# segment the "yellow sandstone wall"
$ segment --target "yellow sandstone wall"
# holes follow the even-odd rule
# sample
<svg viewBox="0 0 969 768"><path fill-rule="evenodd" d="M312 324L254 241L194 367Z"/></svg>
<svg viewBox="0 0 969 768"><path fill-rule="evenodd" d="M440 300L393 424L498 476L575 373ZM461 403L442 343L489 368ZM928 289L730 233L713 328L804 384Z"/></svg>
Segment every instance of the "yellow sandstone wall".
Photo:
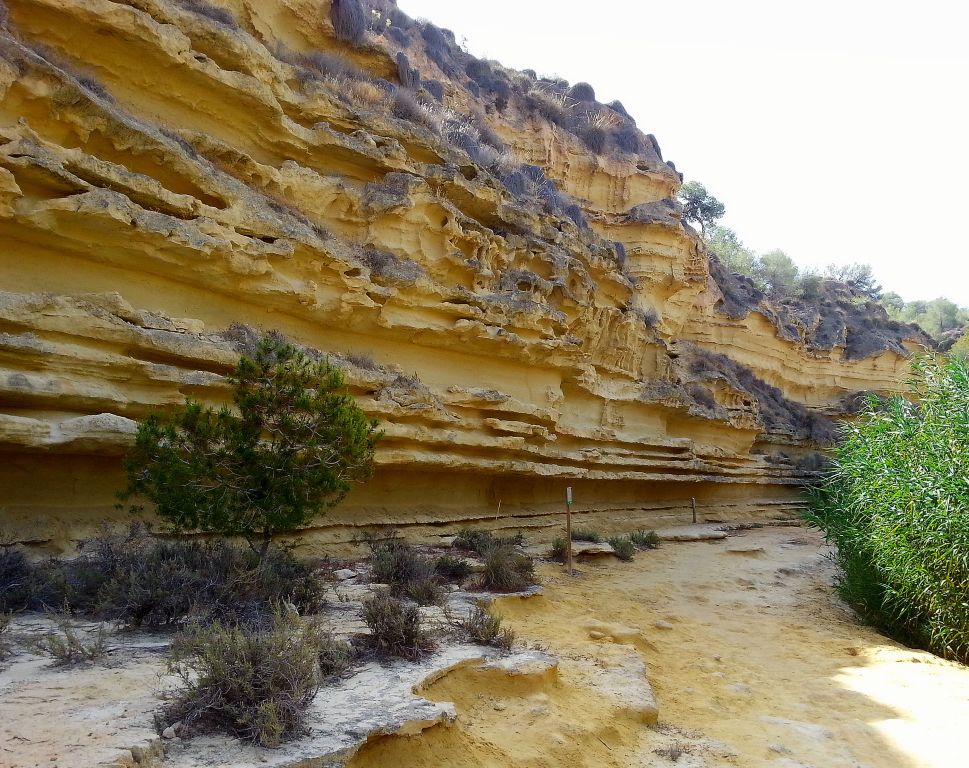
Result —
<svg viewBox="0 0 969 768"><path fill-rule="evenodd" d="M787 339L759 312L735 321L716 311L719 294L697 236L681 222L674 200L681 178L656 155L596 157L563 131L530 117L488 116L517 161L542 166L584 209L591 231L516 197L436 133L336 93L347 86L335 80L304 84L277 49L339 52L376 76L395 81L394 47L383 37L355 49L335 40L322 0L226 0L237 23L229 26L172 0L6 0L9 18L0 36L0 521L18 539L61 549L119 513L112 508L121 483L120 457L139 417L191 397L218 404L247 329L277 330L298 343L342 357L353 394L384 427L377 477L313 530L315 541L347 541L361 525L408 525L419 535L468 519L548 535L567 483L576 487L577 507L607 529L687 521L690 496L708 519L790 513L807 472L790 459L816 449L798 433L766 430L755 399L723 381L706 384L717 406L705 409L687 394L692 356L705 349L730 356L795 402L832 414L843 397L859 390L896 389L908 365L897 350L849 362L841 349L813 350ZM451 102L469 107L469 93L447 85ZM611 241L622 242L629 256L622 269ZM367 247L391 255L375 262Z"/></svg>

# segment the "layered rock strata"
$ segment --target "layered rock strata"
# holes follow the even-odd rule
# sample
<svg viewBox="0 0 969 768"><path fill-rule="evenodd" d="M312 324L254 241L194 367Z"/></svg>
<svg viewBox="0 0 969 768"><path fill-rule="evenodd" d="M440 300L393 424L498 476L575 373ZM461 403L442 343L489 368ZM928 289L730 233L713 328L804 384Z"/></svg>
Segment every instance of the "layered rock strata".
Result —
<svg viewBox="0 0 969 768"><path fill-rule="evenodd" d="M358 403L384 426L376 478L313 528L314 541L349 541L361 526L410 526L416 534L468 520L547 534L567 485L574 486L578 509L606 528L689 520L691 497L705 519L789 513L844 400L860 390L898 389L919 338L909 330L859 359L845 353L847 329L828 348L781 324L765 304L729 312L698 236L682 221L675 195L682 178L619 106L572 98L553 82L488 65L489 81L444 31L408 20L387 2L368 10L368 29L349 42L335 35L328 3L308 0L8 0L0 53L0 523L21 540L65 548L104 519L117 519L114 495L121 485L120 457L142 416L192 397L214 404L226 400L225 376L260 331L273 330L341 362ZM584 118L574 131L539 98L543 93Z"/></svg>

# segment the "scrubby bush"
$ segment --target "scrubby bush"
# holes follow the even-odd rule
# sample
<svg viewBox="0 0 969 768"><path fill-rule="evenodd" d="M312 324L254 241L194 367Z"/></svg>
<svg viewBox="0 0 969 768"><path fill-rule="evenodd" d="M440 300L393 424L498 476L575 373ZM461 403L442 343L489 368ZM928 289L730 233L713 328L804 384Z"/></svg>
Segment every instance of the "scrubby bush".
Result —
<svg viewBox="0 0 969 768"><path fill-rule="evenodd" d="M37 649L51 657L55 666L70 666L95 661L103 657L107 651L107 645L104 624L100 625L92 637L86 639L80 635L70 619L69 613L51 614L56 624L56 630L49 631L36 642Z"/></svg>
<svg viewBox="0 0 969 768"><path fill-rule="evenodd" d="M486 610L476 606L467 616L457 622L457 629L469 642L508 650L512 647L515 638L514 631L502 626L502 618L491 614Z"/></svg>
<svg viewBox="0 0 969 768"><path fill-rule="evenodd" d="M183 725L222 730L267 747L276 747L286 738L302 733L305 712L321 685L320 660L321 645L319 628L313 622L302 622L296 614L277 607L270 628L250 629L218 623L194 627L178 636L173 643L169 666L177 681L173 702L165 709L164 718L167 722L181 721Z"/></svg>
<svg viewBox="0 0 969 768"><path fill-rule="evenodd" d="M330 17L336 36L340 39L355 45L362 43L366 37L368 22L368 16L360 0L331 0Z"/></svg>
<svg viewBox="0 0 969 768"><path fill-rule="evenodd" d="M481 575L481 584L484 589L506 592L516 592L525 590L535 583L534 564L530 558L517 551L512 546L504 545L488 551L485 555L484 568Z"/></svg>
<svg viewBox="0 0 969 768"><path fill-rule="evenodd" d="M603 536L595 530L578 528L571 531L571 537L572 541L585 541L595 543L599 543L603 542Z"/></svg>
<svg viewBox="0 0 969 768"><path fill-rule="evenodd" d="M568 91L568 96L578 102L592 102L596 101L594 88L590 84L583 82L579 82L572 86Z"/></svg>
<svg viewBox="0 0 969 768"><path fill-rule="evenodd" d="M387 592L380 591L363 603L363 618L370 631L369 635L362 640L378 655L404 658L416 660L434 647L434 643L430 635L424 628L420 611L417 606L403 602Z"/></svg>
<svg viewBox="0 0 969 768"><path fill-rule="evenodd" d="M325 359L315 360L271 334L260 340L252 357L244 354L228 380L232 386L235 411L225 407L217 411L192 400L168 415L152 414L139 424L135 445L123 460L129 481L121 498L142 497L153 503L156 513L176 531L203 531L243 537L265 557L275 533L302 527L343 498L354 483L371 477L375 444L381 434L344 390L343 374Z"/></svg>
<svg viewBox="0 0 969 768"><path fill-rule="evenodd" d="M326 586L320 576L286 550L272 550L260 561L256 552L221 541L167 541L154 538L144 526L135 524L125 532L104 531L97 537L81 544L79 556L71 560L50 560L29 566L16 600L5 604L5 609L49 609L69 605L73 611L89 613L132 626L157 626L183 623L190 617L199 622L216 620L250 624L264 621L273 602L283 600L305 613L320 611Z"/></svg>
<svg viewBox="0 0 969 768"><path fill-rule="evenodd" d="M408 56L402 50L396 54L396 62L399 80L402 86L415 91L420 85L420 73L415 68L411 66Z"/></svg>
<svg viewBox="0 0 969 768"><path fill-rule="evenodd" d="M630 561L634 558L636 551L636 546L629 536L616 536L608 539L608 543L612 546L615 556L622 561Z"/></svg>
<svg viewBox="0 0 969 768"><path fill-rule="evenodd" d="M9 631L10 621L10 614L6 613L0 612L0 661L4 660L12 653L12 646L7 636Z"/></svg>
<svg viewBox="0 0 969 768"><path fill-rule="evenodd" d="M325 679L341 675L351 667L355 659L354 649L347 642L335 639L330 632L320 631L316 640L319 646L318 657L321 677Z"/></svg>
<svg viewBox="0 0 969 768"><path fill-rule="evenodd" d="M433 562L420 554L412 547L399 539L393 538L388 540L370 542L370 560L372 577L375 582L388 585L392 594L398 597L407 597L423 605L440 603L443 598L443 592Z"/></svg>
<svg viewBox="0 0 969 768"><path fill-rule="evenodd" d="M7 611L20 609L25 607L29 601L29 582L31 569L30 564L25 554L20 550L10 546L0 547L0 614Z"/></svg>
<svg viewBox="0 0 969 768"><path fill-rule="evenodd" d="M439 577L443 579L461 582L471 574L472 570L471 565L463 558L445 554L437 558L434 565L435 571Z"/></svg>
<svg viewBox="0 0 969 768"><path fill-rule="evenodd" d="M660 540L658 534L652 530L640 529L629 534L629 538L635 546L641 549L657 549L660 545Z"/></svg>
<svg viewBox="0 0 969 768"><path fill-rule="evenodd" d="M460 529L453 543L455 547L480 554L483 554L495 548L499 545L499 539L489 532L467 528Z"/></svg>
<svg viewBox="0 0 969 768"><path fill-rule="evenodd" d="M926 358L913 362L912 392L915 402L899 395L883 401L871 399L856 419L842 427L842 442L835 452L832 466L812 495L808 521L822 529L837 548L835 559L840 568L839 593L868 620L890 634L944 656L968 661L969 653L969 487L969 364L956 358L943 361Z"/></svg>
<svg viewBox="0 0 969 768"><path fill-rule="evenodd" d="M596 125L588 124L578 130L578 136L582 141L593 153L601 155L605 153L608 145L608 135L605 129Z"/></svg>
<svg viewBox="0 0 969 768"><path fill-rule="evenodd" d="M621 151L632 154L638 154L642 148L642 144L640 135L637 129L632 126L619 126L612 132L612 138L615 146Z"/></svg>
<svg viewBox="0 0 969 768"><path fill-rule="evenodd" d="M559 537L553 540L548 555L550 559L560 562L565 562L568 552L569 545L564 538Z"/></svg>

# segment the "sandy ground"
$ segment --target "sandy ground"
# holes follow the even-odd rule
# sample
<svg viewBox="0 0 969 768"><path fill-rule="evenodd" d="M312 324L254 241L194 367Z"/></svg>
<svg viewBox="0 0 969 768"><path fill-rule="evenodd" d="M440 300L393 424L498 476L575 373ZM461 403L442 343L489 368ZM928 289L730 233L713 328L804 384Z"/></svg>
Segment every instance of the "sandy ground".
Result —
<svg viewBox="0 0 969 768"><path fill-rule="evenodd" d="M449 675L426 689L423 696L457 703L458 722L449 728L433 728L418 737L389 737L372 742L351 764L356 768L387 766L570 766L730 766L787 768L955 768L969 765L969 668L902 647L858 623L832 590L833 571L818 533L801 528L766 528L747 531L721 541L669 544L626 563L581 564L581 575L569 578L556 566L544 569L545 597L499 601L498 607L523 642L548 649L562 660L557 679L519 681L489 678L469 670ZM590 669L613 666L615 653L633 650L644 658L659 705L659 724L653 728L598 689Z"/></svg>

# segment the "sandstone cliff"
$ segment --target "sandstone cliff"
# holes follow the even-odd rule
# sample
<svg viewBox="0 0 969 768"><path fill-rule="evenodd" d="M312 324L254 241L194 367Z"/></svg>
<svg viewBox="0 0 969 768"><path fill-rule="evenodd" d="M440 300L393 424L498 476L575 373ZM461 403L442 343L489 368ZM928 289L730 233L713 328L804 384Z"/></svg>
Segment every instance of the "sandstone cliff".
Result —
<svg viewBox="0 0 969 768"><path fill-rule="evenodd" d="M829 421L857 391L897 389L920 337L880 317L876 344L851 344L860 332L844 313L786 314L748 291L742 300L681 217L675 196L682 178L619 104L599 105L591 90L469 58L446 31L411 21L385 1L367 9L367 32L334 31L329 3L316 0L8 0L0 53L0 523L20 539L64 547L114 512L122 452L142 415L193 397L216 403L225 397L224 375L259 330L271 330L341 360L359 404L385 425L377 476L314 530L320 541L345 541L362 525L409 525L415 533L456 521L487 520L499 527L547 528L568 484L575 486L578 510L597 515L604 529L684 520L692 496L707 519L789 511L831 431Z"/></svg>

